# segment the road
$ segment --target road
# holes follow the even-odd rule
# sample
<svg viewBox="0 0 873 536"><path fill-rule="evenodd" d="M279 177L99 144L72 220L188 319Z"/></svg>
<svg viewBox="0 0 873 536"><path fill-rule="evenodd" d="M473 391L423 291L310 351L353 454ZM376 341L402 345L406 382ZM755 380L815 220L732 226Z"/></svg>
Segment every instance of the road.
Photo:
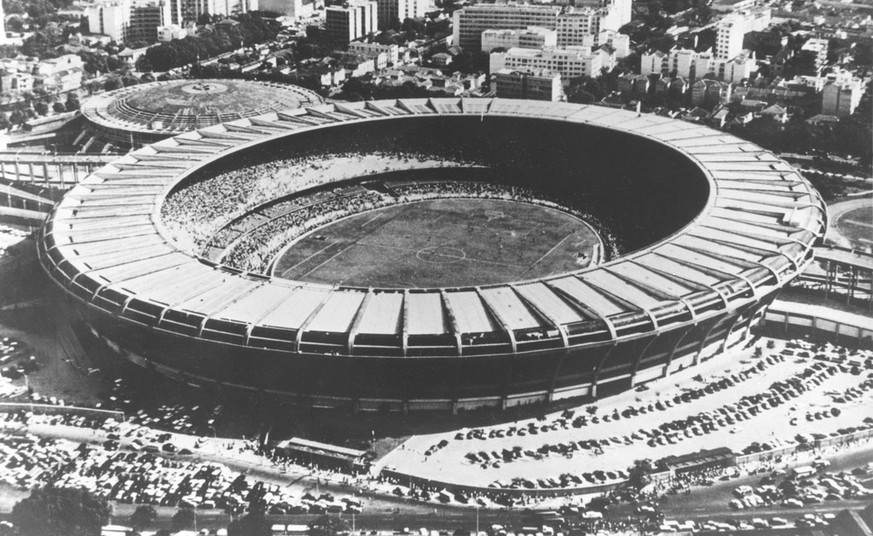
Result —
<svg viewBox="0 0 873 536"><path fill-rule="evenodd" d="M829 225L827 233L829 239L845 247L852 247L851 241L846 237L840 233L839 224L841 219L848 213L852 211L871 207L871 200L866 197L859 199L854 199L840 202L828 206Z"/></svg>
<svg viewBox="0 0 873 536"><path fill-rule="evenodd" d="M790 519L801 516L806 513L835 513L847 508L855 510L864 508L873 502L869 499L859 500L828 501L820 504L807 505L802 510L779 506L765 507L739 511L731 509L728 504L734 497L731 492L740 485L758 486L763 474L759 473L725 481L718 481L710 487L695 487L691 494L668 496L668 502L659 506L667 519L694 520L751 519L757 517L772 517L776 516ZM832 463L827 472L849 471L854 468L865 466L873 461L873 443L868 443L862 447L845 453L824 456ZM631 513L630 507L623 506L616 509L616 513Z"/></svg>
<svg viewBox="0 0 873 536"><path fill-rule="evenodd" d="M356 529L393 530L407 527L415 529L422 527L450 530L458 529L473 530L478 522L481 528L497 523L506 526L519 527L524 523L522 510L489 510L463 506L413 502L407 499L387 494L375 493L371 490L358 491L355 495L365 500L365 513L355 516ZM869 504L869 500L830 501L798 509L777 506L738 511L728 508L732 490L739 485L757 485L760 474L717 482L713 486L695 488L691 494L670 496L661 508L667 519L696 520L751 519L755 517L781 517L791 520L807 513L836 513L843 509L862 509ZM356 492L349 485L301 471L282 473L273 466L249 462L234 449L221 453L207 447L187 459L222 463L253 478L283 486L291 485L304 492L348 495ZM98 443L106 439L107 432L66 426L35 425L19 428L43 437L63 438L79 442ZM837 472L863 466L873 461L873 442L850 452L826 456L832 460L830 471ZM197 510L198 527L224 527L230 520L228 514L220 510ZM8 513L16 502L29 493L0 485L0 511ZM269 516L272 522L289 524L309 524L317 515L290 515L286 516ZM137 506L128 504L113 504L113 521L123 524ZM621 520L636 517L629 504L611 506L610 517ZM159 518L155 528L166 528L177 509L173 507L157 507ZM130 438L122 438L123 445L129 443ZM346 520L351 524L350 514L344 514ZM231 440L215 439L220 444ZM364 482L355 487L370 485Z"/></svg>
<svg viewBox="0 0 873 536"><path fill-rule="evenodd" d="M386 493L390 486L384 486L381 493L376 492L374 483L364 480L351 486L340 481L342 475L319 473L311 473L299 468L283 472L265 460L260 463L250 460L255 457L250 453L240 454L237 449L224 449L222 445L232 441L227 439L204 438L207 443L192 455L180 459L195 461L221 463L234 470L266 483L293 487L302 494L309 492L314 494L329 493L338 496L348 496L353 495L366 500L364 513L361 518L364 522L373 524L373 528L393 529L397 519L406 519L410 523L423 523L429 519L431 527L435 516L451 521L456 529L462 522L471 521L475 523L476 510L471 507L420 503ZM45 424L26 426L18 424L16 433L30 433L40 437L47 437L91 444L100 444L108 439L108 433L102 430ZM7 486L0 486L0 512L10 512L15 502L27 496L28 492L16 490ZM228 518L227 514L220 510L197 511L205 519L226 523ZM507 519L520 514L481 510L480 515L490 520ZM124 519L135 509L135 505L115 503L114 508L119 518ZM304 523L314 516L276 516L286 523ZM170 518L176 511L175 507L163 507L158 510ZM123 447L130 447L132 438L122 437L120 441ZM177 456L158 451L155 455L172 458Z"/></svg>
<svg viewBox="0 0 873 536"><path fill-rule="evenodd" d="M859 181L863 181L868 183L873 182L873 177L845 174L819 169L815 167L815 156L792 153L778 153L779 157L789 161L803 162L810 165L813 171L830 175L846 180ZM846 164L856 164L856 162L836 156L831 156L830 160Z"/></svg>

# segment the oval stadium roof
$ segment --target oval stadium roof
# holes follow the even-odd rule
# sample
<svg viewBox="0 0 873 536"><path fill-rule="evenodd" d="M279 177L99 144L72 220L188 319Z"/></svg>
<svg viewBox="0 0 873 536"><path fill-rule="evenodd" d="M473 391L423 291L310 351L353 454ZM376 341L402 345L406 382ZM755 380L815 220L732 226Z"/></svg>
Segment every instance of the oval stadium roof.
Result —
<svg viewBox="0 0 873 536"><path fill-rule="evenodd" d="M448 98L337 103L256 115L182 134L137 150L100 169L68 193L57 206L44 229L43 264L53 277L77 297L107 311L135 309L157 311L161 328L192 336L207 337L211 329L244 332L246 346L253 328L276 329L298 334L310 330L345 334L350 355L358 334L454 335L460 343L463 334L498 332L515 342L515 332L535 326L569 335L594 321L619 338L632 319L645 319L655 331L665 328L679 312L697 319L715 310L737 309L786 283L810 262L812 244L825 232L826 210L817 192L792 167L760 147L720 131L677 120L602 107L532 101ZM701 213L681 231L653 245L598 266L536 280L465 289L365 289L281 280L230 271L180 251L160 233L160 204L173 186L194 169L260 142L338 124L372 121L391 116L436 116L537 118L618 130L653 140L680 152L697 164L710 182L710 198Z"/></svg>

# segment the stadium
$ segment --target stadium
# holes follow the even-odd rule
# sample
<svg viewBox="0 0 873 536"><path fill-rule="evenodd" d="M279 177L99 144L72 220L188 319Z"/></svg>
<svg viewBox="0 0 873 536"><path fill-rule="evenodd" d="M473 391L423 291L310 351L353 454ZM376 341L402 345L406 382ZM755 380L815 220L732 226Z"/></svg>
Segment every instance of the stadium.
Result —
<svg viewBox="0 0 873 536"><path fill-rule="evenodd" d="M179 80L161 81L127 87L96 95L85 102L82 107L85 127L75 144L81 146L126 148L139 147L181 133L240 118L321 103L321 98L313 92L297 86L238 80Z"/></svg>
<svg viewBox="0 0 873 536"><path fill-rule="evenodd" d="M137 150L100 169L68 193L49 216L40 238L39 259L89 333L127 361L193 385L243 389L289 398L308 406L401 411L503 407L617 393L697 364L743 341L783 286L812 262L812 247L824 234L827 217L820 196L796 171L767 151L725 133L685 122L604 107L499 99L405 99L329 104L269 112L191 131Z"/></svg>

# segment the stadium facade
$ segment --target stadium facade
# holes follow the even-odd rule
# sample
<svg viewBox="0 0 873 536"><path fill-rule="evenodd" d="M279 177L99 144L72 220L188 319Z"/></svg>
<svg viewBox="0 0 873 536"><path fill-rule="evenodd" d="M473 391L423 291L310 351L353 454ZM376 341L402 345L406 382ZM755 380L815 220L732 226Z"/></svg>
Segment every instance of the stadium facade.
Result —
<svg viewBox="0 0 873 536"><path fill-rule="evenodd" d="M783 286L812 262L813 246L826 232L826 210L816 190L787 164L762 148L719 131L684 122L608 108L549 102L452 98L337 103L263 114L189 132L142 148L97 171L65 196L47 220L38 248L42 264L89 331L119 355L150 370L196 385L246 389L293 398L318 407L349 406L364 410L454 410L486 406L498 407L620 392L701 362L743 341ZM480 161L492 153L498 181L506 159L522 175L570 196L576 188L604 202L624 221L629 252L602 265L537 279L471 288L397 289L359 288L284 280L232 270L179 250L161 231L160 205L171 191L200 176L212 176L228 162L243 162L252 155L289 154L306 145L348 147L365 140L367 151L382 144L408 144L411 151L475 148Z"/></svg>

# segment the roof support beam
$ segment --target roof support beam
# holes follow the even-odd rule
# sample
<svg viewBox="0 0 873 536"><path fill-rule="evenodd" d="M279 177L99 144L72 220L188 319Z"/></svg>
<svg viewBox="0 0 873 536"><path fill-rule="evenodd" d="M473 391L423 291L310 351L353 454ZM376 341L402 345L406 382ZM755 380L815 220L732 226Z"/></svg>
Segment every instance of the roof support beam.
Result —
<svg viewBox="0 0 873 536"><path fill-rule="evenodd" d="M514 355L517 351L517 344L513 330L510 328L507 321L495 307L494 309L482 295L480 287L476 287L475 291L478 298L482 304L487 314L496 320L502 331L508 336Z"/></svg>
<svg viewBox="0 0 873 536"><path fill-rule="evenodd" d="M358 331L363 314L370 302L373 298L374 294L372 289L369 289L361 304L356 311L349 330L347 345L347 351L349 355L353 355L354 341L355 337Z"/></svg>
<svg viewBox="0 0 873 536"><path fill-rule="evenodd" d="M446 295L446 290L440 290L441 300L454 336L458 355L463 354L463 347L461 333L456 316Z"/></svg>
<svg viewBox="0 0 873 536"><path fill-rule="evenodd" d="M547 286L557 295L576 308L584 313L587 317L601 320L606 326L610 334L610 338L614 339L618 336L614 325L609 318L598 313L580 302L574 297L558 287L551 285L546 282Z"/></svg>

